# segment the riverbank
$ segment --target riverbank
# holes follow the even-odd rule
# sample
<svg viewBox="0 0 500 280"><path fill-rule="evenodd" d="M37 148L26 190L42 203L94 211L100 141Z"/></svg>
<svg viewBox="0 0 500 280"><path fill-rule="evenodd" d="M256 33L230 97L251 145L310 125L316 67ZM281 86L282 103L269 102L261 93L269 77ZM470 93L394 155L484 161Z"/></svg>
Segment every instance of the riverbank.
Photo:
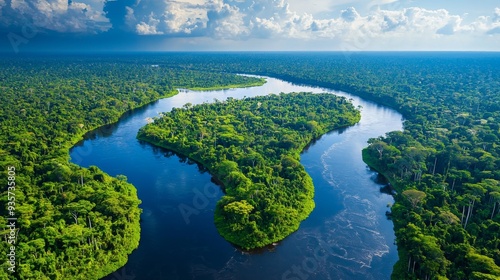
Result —
<svg viewBox="0 0 500 280"><path fill-rule="evenodd" d="M260 80L255 82L244 84L236 84L220 86L208 87L189 87L185 89L187 89L195 91L207 91L222 90L240 88L255 87L264 85L267 81L263 78L257 78Z"/></svg>

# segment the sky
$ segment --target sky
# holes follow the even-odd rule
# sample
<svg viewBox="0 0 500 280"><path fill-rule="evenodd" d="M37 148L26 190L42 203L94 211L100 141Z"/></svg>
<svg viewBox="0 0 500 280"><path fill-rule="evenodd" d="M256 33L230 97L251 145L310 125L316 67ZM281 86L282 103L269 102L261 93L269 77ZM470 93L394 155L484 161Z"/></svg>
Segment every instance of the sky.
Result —
<svg viewBox="0 0 500 280"><path fill-rule="evenodd" d="M0 51L11 53L35 51L77 52L84 51L353 51L500 51L500 1L496 0L331 0L306 1L302 0L142 0L0 0Z"/></svg>

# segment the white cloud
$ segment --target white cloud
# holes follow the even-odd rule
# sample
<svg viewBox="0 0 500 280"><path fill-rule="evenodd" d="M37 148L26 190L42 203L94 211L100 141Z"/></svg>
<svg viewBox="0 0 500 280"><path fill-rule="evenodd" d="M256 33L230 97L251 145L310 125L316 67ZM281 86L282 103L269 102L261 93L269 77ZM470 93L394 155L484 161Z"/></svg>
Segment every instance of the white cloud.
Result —
<svg viewBox="0 0 500 280"><path fill-rule="evenodd" d="M352 22L356 20L360 17L359 13L353 8L355 7L351 7L349 8L341 11L341 18L345 20L345 21Z"/></svg>
<svg viewBox="0 0 500 280"><path fill-rule="evenodd" d="M157 30L160 20L156 19L154 14L152 12L149 16L148 22L147 23L143 21L142 21L136 25L136 30L138 34L143 35L158 35L163 34L163 32Z"/></svg>
<svg viewBox="0 0 500 280"><path fill-rule="evenodd" d="M35 7L42 13L43 13L47 16L51 16L51 14L56 13L62 13L67 12L68 8L68 1L62 0L46 1L48 0L38 0L38 1L34 3Z"/></svg>
<svg viewBox="0 0 500 280"><path fill-rule="evenodd" d="M494 20L500 21L500 9L495 9L495 16L483 18L470 24L463 24L462 16L450 14L446 9L431 10L415 7L392 10L381 9L380 5L395 7L396 0L377 0L369 2L371 6L378 4L379 8L362 15L353 7L342 10L337 18L321 19L316 19L310 14L291 11L288 2L284 0L260 0L248 1L226 0L191 1L187 0L177 1L162 0L154 2L143 0L132 9L137 22L136 32L140 34L166 34L182 36L190 35L195 36L204 36L221 39L245 40L251 38L291 38L308 39L335 38L346 41L365 40L374 40L378 38L388 40L392 38L418 36L422 38L431 38L448 35L478 31L485 32L497 27L493 24ZM150 16L155 11L154 21Z"/></svg>
<svg viewBox="0 0 500 280"><path fill-rule="evenodd" d="M190 2L167 2L164 11L163 18L165 31L168 33L184 33L189 34L198 29L204 27L204 24L201 19L204 15L205 10L199 6L194 4Z"/></svg>
<svg viewBox="0 0 500 280"><path fill-rule="evenodd" d="M206 29L207 15L209 5L202 0L182 0L178 1L162 0L157 1L147 0L138 0L134 6L126 7L127 11L126 20L127 25L132 27L134 31L141 35L161 34L186 35L194 33L202 29Z"/></svg>
<svg viewBox="0 0 500 280"><path fill-rule="evenodd" d="M436 33L446 35L452 35L456 33L454 32L470 30L472 28L468 26L461 26L462 20L463 19L457 16L452 16L454 17L451 17L446 25L436 31Z"/></svg>
<svg viewBox="0 0 500 280"><path fill-rule="evenodd" d="M258 0L252 1L220 0L210 0L205 2L197 1L173 1L165 0L153 2L144 0L129 8L127 20L136 19L135 31L140 34L152 34L151 13L154 13L154 26L159 33L183 36L189 35L194 36L208 36L221 39L244 39L254 37L259 37L263 38L271 36L281 35L300 36L297 28L309 20L309 16L305 15L300 17L290 11L287 3L283 0Z"/></svg>
<svg viewBox="0 0 500 280"><path fill-rule="evenodd" d="M13 13L5 14L0 21L0 25L5 26L21 26L30 25L38 30L47 30L65 33L95 33L108 30L111 26L103 11L104 3L98 0L83 0L71 2L71 4L66 0L40 0L36 1L16 0L10 1L10 8ZM3 0L3 7L6 3Z"/></svg>
<svg viewBox="0 0 500 280"><path fill-rule="evenodd" d="M500 8L495 8L494 14L491 19L491 24L489 29L486 33L490 35L499 34L500 34Z"/></svg>
<svg viewBox="0 0 500 280"><path fill-rule="evenodd" d="M476 33L483 33L491 35L500 33L500 8L495 8L492 16L482 16L480 17L469 25L471 30Z"/></svg>
<svg viewBox="0 0 500 280"><path fill-rule="evenodd" d="M137 19L135 18L134 11L132 8L127 6L126 8L125 6L126 11L125 20L126 23L129 28L133 28L135 23L137 22Z"/></svg>
<svg viewBox="0 0 500 280"><path fill-rule="evenodd" d="M493 19L493 22L497 23L500 22L500 8L496 7L498 8L495 8Z"/></svg>
<svg viewBox="0 0 500 280"><path fill-rule="evenodd" d="M466 14L460 15L453 14L445 9L427 9L419 7L403 7L402 3L410 1L386 0L374 0L362 2L361 0L319 0L315 2L297 2L298 0L136 0L135 4L125 7L124 17L120 27L140 35L161 35L169 37L195 37L237 41L255 39L285 40L290 39L330 41L333 47L346 46L352 49L371 49L375 44L380 46L394 42L400 42L409 46L435 40L449 40L463 36L478 38L482 36L496 36L500 31L500 8L495 8L491 14L464 21ZM112 27L104 12L104 0L74 0L71 4L66 0L0 0L0 13L5 12L5 5L10 5L10 10L17 14L0 17L0 25L7 26L14 24L20 25L31 21L36 27L61 32L76 32L95 33L108 30ZM320 19L312 13L290 9L289 1L293 1L292 7L312 6L306 11L332 11L339 7L334 16L325 14ZM346 7L346 3L356 3L358 8Z"/></svg>
<svg viewBox="0 0 500 280"><path fill-rule="evenodd" d="M243 38L249 35L249 29L253 27L247 24L244 20L244 15L237 6L232 6L221 1L214 1L209 4L213 5L207 14L207 20L206 25L208 29L208 35L215 38Z"/></svg>
<svg viewBox="0 0 500 280"><path fill-rule="evenodd" d="M18 11L22 14L25 14L30 8L27 2L23 0L12 0L11 3L11 8Z"/></svg>
<svg viewBox="0 0 500 280"><path fill-rule="evenodd" d="M335 4L339 4L340 0L316 0L312 1L296 0L288 0L288 2L292 11L296 11L300 14L305 14L305 13L313 15L332 12ZM342 0L348 2L352 2L352 0Z"/></svg>

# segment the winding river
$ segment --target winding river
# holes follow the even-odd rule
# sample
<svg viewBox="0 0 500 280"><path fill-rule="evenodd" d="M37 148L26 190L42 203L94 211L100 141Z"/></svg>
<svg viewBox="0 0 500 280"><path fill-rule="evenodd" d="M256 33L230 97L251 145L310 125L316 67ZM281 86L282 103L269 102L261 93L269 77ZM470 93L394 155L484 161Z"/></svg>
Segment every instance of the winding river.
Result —
<svg viewBox="0 0 500 280"><path fill-rule="evenodd" d="M86 167L95 165L111 175L124 174L137 188L139 197L142 201L141 239L139 247L130 255L128 263L105 280L174 279L226 279L249 280L286 279L291 280L320 279L390 279L393 264L397 261L397 249L394 243L393 223L384 216L388 203L393 203L393 197L381 192L376 173L368 169L361 159L361 151L366 145L369 138L383 135L387 132L402 129L402 117L398 112L352 95L323 88L299 85L273 78L267 78L267 83L259 87L200 92L184 90L174 97L164 99L125 114L117 124L101 128L90 133L69 151L73 162ZM139 141L135 138L138 130L147 123L147 118L183 105L188 102L194 104L223 100L228 97L241 98L273 93L301 92L328 92L352 98L355 106L362 105L362 117L360 122L354 126L326 134L312 144L302 153L301 162L313 179L315 186L315 199L316 207L308 219L302 222L300 229L275 246L253 253L245 253L236 249L219 235L213 223L213 213L216 202L223 194L211 180L211 176L196 165L167 151Z"/></svg>

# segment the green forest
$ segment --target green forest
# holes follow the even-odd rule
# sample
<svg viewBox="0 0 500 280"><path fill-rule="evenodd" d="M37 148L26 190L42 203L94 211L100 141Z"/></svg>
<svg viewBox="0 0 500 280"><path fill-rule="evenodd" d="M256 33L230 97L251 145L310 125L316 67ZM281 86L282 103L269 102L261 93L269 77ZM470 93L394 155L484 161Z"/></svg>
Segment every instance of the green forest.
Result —
<svg viewBox="0 0 500 280"><path fill-rule="evenodd" d="M87 131L117 120L122 113L175 93L175 87L205 88L263 83L259 80L230 74L241 73L266 75L297 83L316 85L349 92L391 107L402 113L405 119L403 132L392 132L370 141L363 153L365 161L389 180L396 191L395 202L391 209L400 257L392 274L393 279L500 279L500 202L499 198L500 166L500 56L496 53L459 53L364 52L359 53L184 53L66 56L19 56L14 58L2 57L0 65L0 126L1 182L8 182L8 166L16 166L16 212L19 218L17 257L23 260L14 276L6 273L8 265L3 263L0 278L25 279L76 279L96 279L115 270L126 262L127 256L137 245L139 234L139 201L133 187L122 178L111 178L95 167L82 168L68 162L68 151ZM9 249L7 242L1 242L1 253L6 255ZM227 210L249 209L248 205L240 204ZM0 214L5 225L8 212L2 208ZM4 188L1 198L7 206L7 194ZM5 240L10 229L3 227ZM238 137L225 141L240 141ZM185 113L191 110L177 109Z"/></svg>
<svg viewBox="0 0 500 280"><path fill-rule="evenodd" d="M0 136L0 181L4 187L0 196L3 205L0 209L3 241L0 245L0 252L4 256L10 253L13 244L15 248L16 265L13 270L7 262L1 261L0 279L98 279L115 271L126 263L129 254L138 246L140 235L140 204L135 187L128 183L125 176L110 177L96 167L83 168L69 162L69 148L78 142L86 132L106 124L115 123L124 112L144 105L163 97L174 95L177 87L190 88L220 88L255 85L265 83L261 79L209 72L188 70L182 71L116 59L107 59L100 57L66 57L41 56L35 57L0 58L0 123L2 132ZM17 217L12 235L7 218Z"/></svg>
<svg viewBox="0 0 500 280"><path fill-rule="evenodd" d="M404 132L392 132L370 141L369 146L363 153L365 162L381 173L390 181L397 192L395 204L391 208L397 242L399 257L392 275L392 279L500 279L500 101L500 56L496 53L445 53L441 52L419 53L406 52L398 53L285 53L243 54L239 57L219 55L218 59L224 61L224 67L213 57L204 59L200 55L195 62L193 54L182 54L185 64L177 66L186 69L196 69L200 64L209 65L221 71L231 71L267 75L298 83L318 85L349 92L391 107L401 112L405 116ZM243 59L253 63L241 63Z"/></svg>
<svg viewBox="0 0 500 280"><path fill-rule="evenodd" d="M314 207L314 188L312 180L299 161L302 150L314 139L331 130L352 125L360 120L360 112L344 98L329 94L291 93L238 100L231 98L226 101L194 106L187 104L182 108L175 108L139 131L138 138L179 153L199 162L209 170L223 186L226 194L218 201L215 211L215 224L220 234L227 240L245 250L263 247L281 240L298 229L301 221L308 217Z"/></svg>

